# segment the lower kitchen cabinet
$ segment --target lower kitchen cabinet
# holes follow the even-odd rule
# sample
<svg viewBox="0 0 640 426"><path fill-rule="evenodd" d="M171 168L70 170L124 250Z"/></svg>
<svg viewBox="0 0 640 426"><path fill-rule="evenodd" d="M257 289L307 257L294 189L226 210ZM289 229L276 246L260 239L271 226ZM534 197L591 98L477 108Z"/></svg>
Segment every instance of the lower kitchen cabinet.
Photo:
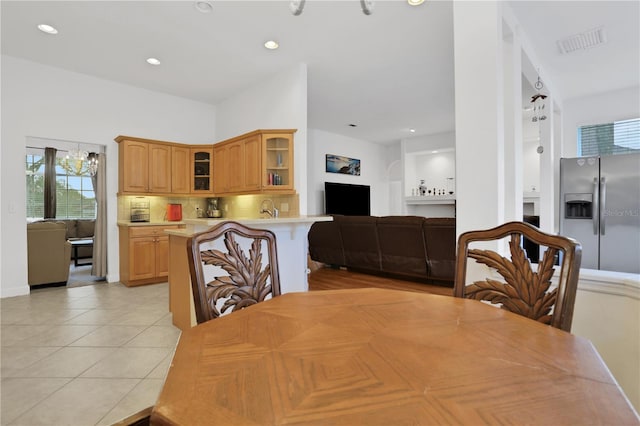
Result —
<svg viewBox="0 0 640 426"><path fill-rule="evenodd" d="M169 260L168 256L169 248L169 238L164 231L170 229L179 229L179 225L146 225L142 226L120 226L119 231L120 261L120 281L128 287L163 282L167 281Z"/></svg>

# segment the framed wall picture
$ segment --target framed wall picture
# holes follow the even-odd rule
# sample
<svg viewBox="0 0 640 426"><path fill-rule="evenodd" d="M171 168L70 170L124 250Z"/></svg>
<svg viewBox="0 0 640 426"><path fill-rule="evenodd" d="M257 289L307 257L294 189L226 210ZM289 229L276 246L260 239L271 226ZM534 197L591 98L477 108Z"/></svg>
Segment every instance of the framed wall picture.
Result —
<svg viewBox="0 0 640 426"><path fill-rule="evenodd" d="M360 176L360 160L342 156L330 154L326 154L326 172L332 173L336 173L353 175Z"/></svg>

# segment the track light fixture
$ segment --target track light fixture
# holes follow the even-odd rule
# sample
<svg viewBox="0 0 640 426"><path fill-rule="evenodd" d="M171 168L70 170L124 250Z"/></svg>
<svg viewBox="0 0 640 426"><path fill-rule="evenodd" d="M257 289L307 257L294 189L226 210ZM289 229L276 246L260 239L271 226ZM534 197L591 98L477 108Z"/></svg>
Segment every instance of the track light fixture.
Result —
<svg viewBox="0 0 640 426"><path fill-rule="evenodd" d="M292 0L289 5L289 7L291 11L294 16L299 16L302 12L304 7L305 1L306 0Z"/></svg>
<svg viewBox="0 0 640 426"><path fill-rule="evenodd" d="M362 10L365 15L371 15L373 10L373 0L360 0Z"/></svg>
<svg viewBox="0 0 640 426"><path fill-rule="evenodd" d="M289 4L290 11L294 16L298 16L302 14L306 0L291 0ZM360 0L360 4L363 12L366 15L371 15L373 10L373 0Z"/></svg>

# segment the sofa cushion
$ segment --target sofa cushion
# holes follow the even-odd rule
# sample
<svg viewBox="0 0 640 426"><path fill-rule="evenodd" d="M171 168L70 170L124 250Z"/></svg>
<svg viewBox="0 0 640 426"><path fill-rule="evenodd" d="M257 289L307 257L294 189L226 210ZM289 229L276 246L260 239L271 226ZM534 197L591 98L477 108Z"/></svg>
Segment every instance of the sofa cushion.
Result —
<svg viewBox="0 0 640 426"><path fill-rule="evenodd" d="M60 222L66 224L66 239L69 240L85 239L94 237L95 223L95 219L45 219L36 223ZM93 247L90 246L77 247L78 258L91 258L93 255Z"/></svg>
<svg viewBox="0 0 640 426"><path fill-rule="evenodd" d="M427 277L426 251L422 231L423 217L411 216L388 216L377 218L377 228L382 271L391 273L395 272L422 277Z"/></svg>
<svg viewBox="0 0 640 426"><path fill-rule="evenodd" d="M86 219L78 219L75 221L76 225L76 237L81 238L86 238L93 237L94 235L95 224L95 220L91 219L90 220Z"/></svg>
<svg viewBox="0 0 640 426"><path fill-rule="evenodd" d="M380 271L380 257L376 227L377 218L370 216L335 216L334 220L339 225L346 266L353 268L360 268L369 270Z"/></svg>

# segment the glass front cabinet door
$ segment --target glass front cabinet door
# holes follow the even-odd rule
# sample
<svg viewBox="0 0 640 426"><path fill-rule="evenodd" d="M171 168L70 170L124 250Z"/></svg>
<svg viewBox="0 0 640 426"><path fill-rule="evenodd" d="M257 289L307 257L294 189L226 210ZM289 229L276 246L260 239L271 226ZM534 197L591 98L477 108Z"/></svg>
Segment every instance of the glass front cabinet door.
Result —
<svg viewBox="0 0 640 426"><path fill-rule="evenodd" d="M212 193L213 186L212 177L213 174L212 165L213 150L204 148L191 148L191 174L192 178L191 183L191 193Z"/></svg>

